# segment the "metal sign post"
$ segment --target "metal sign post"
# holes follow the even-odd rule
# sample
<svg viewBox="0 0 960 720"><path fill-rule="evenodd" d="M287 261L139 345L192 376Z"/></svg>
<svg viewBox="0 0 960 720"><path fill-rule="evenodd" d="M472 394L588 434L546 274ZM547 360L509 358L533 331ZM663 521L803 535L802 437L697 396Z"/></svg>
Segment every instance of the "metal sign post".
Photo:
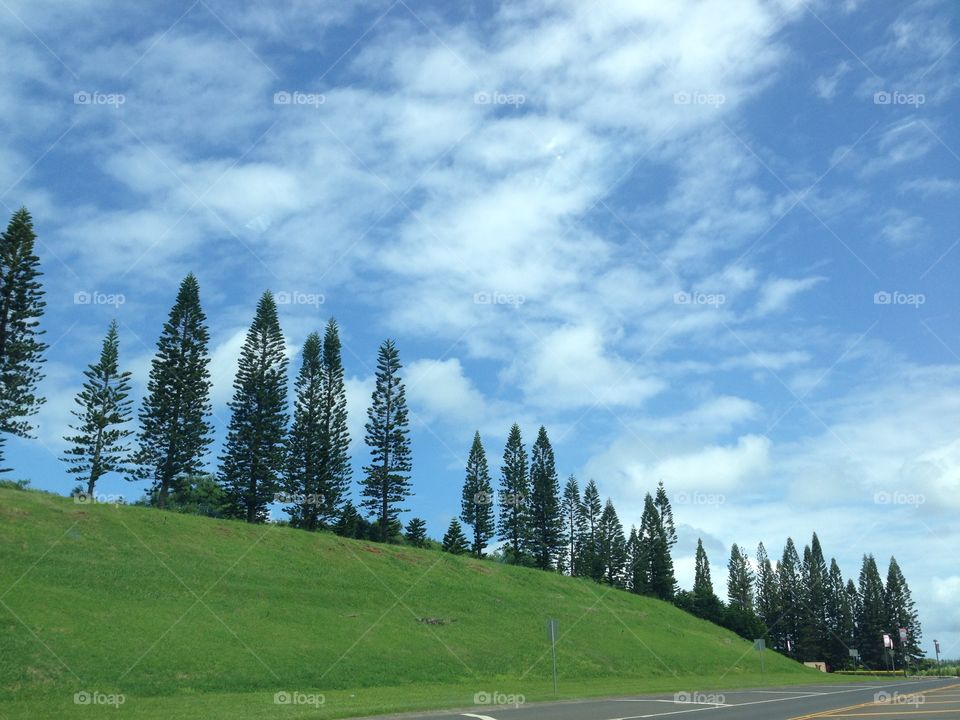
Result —
<svg viewBox="0 0 960 720"><path fill-rule="evenodd" d="M557 619L550 618L547 622L548 636L551 642L551 646L553 665L553 678L554 694L558 694L557 683L556 643L559 633L559 623Z"/></svg>
<svg viewBox="0 0 960 720"><path fill-rule="evenodd" d="M907 650L908 633L907 629L901 627L899 630L900 647L904 654L904 675L906 676L909 663L909 657Z"/></svg>
<svg viewBox="0 0 960 720"><path fill-rule="evenodd" d="M936 656L938 676L941 672L940 663L940 645L938 640L934 639L935 652Z"/></svg>
<svg viewBox="0 0 960 720"><path fill-rule="evenodd" d="M764 665L764 661L765 639L760 639L754 640L754 649L758 652L760 657L761 675L763 678L765 670Z"/></svg>

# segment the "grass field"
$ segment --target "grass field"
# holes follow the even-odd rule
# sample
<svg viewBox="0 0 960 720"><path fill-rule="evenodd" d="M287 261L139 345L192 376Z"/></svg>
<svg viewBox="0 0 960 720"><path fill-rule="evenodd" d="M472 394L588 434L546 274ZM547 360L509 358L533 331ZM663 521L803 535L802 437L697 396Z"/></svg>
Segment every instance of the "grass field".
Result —
<svg viewBox="0 0 960 720"><path fill-rule="evenodd" d="M471 706L481 693L527 702L554 698L546 618L559 618L559 698L824 681L825 676L770 652L765 653L766 674L761 677L758 653L732 633L683 613L667 603L557 575L427 551L347 540L331 535L167 513L147 508L82 504L54 495L0 488L0 715L1 719L100 716L142 718L330 718L400 710ZM287 693L290 703L276 703L276 693Z"/></svg>

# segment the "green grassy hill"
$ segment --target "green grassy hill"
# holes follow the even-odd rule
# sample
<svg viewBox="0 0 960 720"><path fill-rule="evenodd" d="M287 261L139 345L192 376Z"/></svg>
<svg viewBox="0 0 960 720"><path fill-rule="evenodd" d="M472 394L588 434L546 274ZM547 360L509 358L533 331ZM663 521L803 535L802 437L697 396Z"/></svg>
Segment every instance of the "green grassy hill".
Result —
<svg viewBox="0 0 960 720"><path fill-rule="evenodd" d="M561 637L557 650L560 697L819 681L825 677L768 651L765 676L760 678L758 656L748 643L722 629L689 616L666 603L558 575L420 550L341 539L334 535L166 513L146 508L81 504L50 494L0 488L0 718L100 717L106 709L75 703L74 693L98 693L97 702L122 693L124 702L108 716L147 718L325 718L414 708L471 706L478 692L523 695L527 701L553 697L546 618L559 618ZM276 704L277 692L302 693L294 704Z"/></svg>

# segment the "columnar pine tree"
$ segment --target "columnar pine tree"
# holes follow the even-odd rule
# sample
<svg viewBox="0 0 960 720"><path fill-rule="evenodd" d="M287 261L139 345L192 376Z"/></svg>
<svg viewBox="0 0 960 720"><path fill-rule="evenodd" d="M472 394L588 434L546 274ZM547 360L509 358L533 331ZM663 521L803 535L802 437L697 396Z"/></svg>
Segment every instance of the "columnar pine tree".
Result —
<svg viewBox="0 0 960 720"><path fill-rule="evenodd" d="M461 525L455 517L451 522L442 540L442 550L457 555L463 554L467 552L469 548L469 542L464 534Z"/></svg>
<svg viewBox="0 0 960 720"><path fill-rule="evenodd" d="M399 513L405 511L401 506L411 494L409 474L412 470L405 388L399 373L402 367L394 341L388 339L379 348L375 387L366 425L366 442L371 452L371 463L364 469L365 475L362 491L364 508L376 517L380 542L388 542Z"/></svg>
<svg viewBox="0 0 960 720"><path fill-rule="evenodd" d="M530 523L529 510L529 476L526 453L523 443L519 425L515 423L510 429L503 456L503 465L501 469L500 514L498 529L500 539L505 542L504 553L508 562L521 565L524 561L524 550L528 545Z"/></svg>
<svg viewBox="0 0 960 720"><path fill-rule="evenodd" d="M530 475L531 492L530 503L530 552L537 567L546 570L552 569L562 546L563 524L560 513L559 485L554 455L545 427L541 426L531 452Z"/></svg>
<svg viewBox="0 0 960 720"><path fill-rule="evenodd" d="M598 581L603 578L603 567L599 554L598 542L599 538L598 530L603 508L598 488L595 482L592 478L587 483L584 490L581 513L583 520L583 527L579 544L580 554L578 562L580 569L580 574Z"/></svg>
<svg viewBox="0 0 960 720"><path fill-rule="evenodd" d="M923 654L919 647L922 633L917 612L907 582L895 558L891 556L885 590L885 601L887 613L887 627L895 643L895 655L898 668L905 668L908 664L913 665ZM907 641L902 643L900 636L900 628L907 630Z"/></svg>
<svg viewBox="0 0 960 720"><path fill-rule="evenodd" d="M601 581L615 587L625 587L626 545L622 526L611 500L608 498L601 514L597 529L598 541L598 554L602 571Z"/></svg>
<svg viewBox="0 0 960 720"><path fill-rule="evenodd" d="M322 378L321 342L318 333L310 333L304 343L302 351L302 364L296 380L293 419L287 439L287 456L284 480L284 488L290 496L287 500L293 503L284 510L290 515L290 525L308 530L316 529L320 519L322 458L321 444L322 426L321 418Z"/></svg>
<svg viewBox="0 0 960 720"><path fill-rule="evenodd" d="M888 632L888 621L884 586L875 561L872 555L865 555L863 561L859 577L859 613L856 619L859 649L862 662L870 668L881 669L886 666L885 650L883 644L883 634Z"/></svg>
<svg viewBox="0 0 960 720"><path fill-rule="evenodd" d="M292 427L289 434L285 485L287 492L296 496L294 505L288 509L292 525L310 530L330 525L339 514L339 507L351 475L345 387L340 354L340 344L336 322L331 319L328 323L322 344L318 333L310 333L304 344L302 365L295 384L296 396Z"/></svg>
<svg viewBox="0 0 960 720"><path fill-rule="evenodd" d="M835 559L832 559L828 573L826 612L829 635L825 655L826 661L831 669L838 669L846 667L849 663L849 650L855 647L853 616L849 598L846 592L844 580L840 569Z"/></svg>
<svg viewBox="0 0 960 720"><path fill-rule="evenodd" d="M482 558L484 549L494 534L493 492L488 464L479 431L476 431L466 465L466 474L461 496L461 520L472 529L472 554L478 558Z"/></svg>
<svg viewBox="0 0 960 720"><path fill-rule="evenodd" d="M562 555L562 571L573 577L581 574L577 559L579 552L578 544L584 529L584 522L582 510L582 502L578 484L574 475L570 475L565 483L561 504L561 514L564 528L563 535L564 549Z"/></svg>
<svg viewBox="0 0 960 720"><path fill-rule="evenodd" d="M129 448L125 441L133 432L124 426L131 421L130 372L120 372L118 359L119 343L116 321L112 321L101 348L99 361L84 372L86 380L76 398L79 409L72 411L79 424L69 426L76 434L64 438L70 445L63 459L70 465L68 472L81 475L86 482L88 496L92 495L97 481L108 472L127 472L129 460Z"/></svg>
<svg viewBox="0 0 960 720"><path fill-rule="evenodd" d="M645 546L649 559L648 579L651 594L655 597L669 601L673 600L676 590L676 582L670 548L670 535L663 522L654 500L648 493L645 498L644 511L641 518L640 539Z"/></svg>
<svg viewBox="0 0 960 720"><path fill-rule="evenodd" d="M659 515L667 545L668 553L671 552L677 541L677 536L673 516L673 511L662 480L658 484L657 490L654 499L654 503Z"/></svg>
<svg viewBox="0 0 960 720"><path fill-rule="evenodd" d="M802 630L800 637L801 660L818 661L823 659L829 643L829 631L827 619L827 588L829 584L829 575L818 537L814 532L810 547L805 548L802 571L803 604L802 611Z"/></svg>
<svg viewBox="0 0 960 720"><path fill-rule="evenodd" d="M3 447L7 435L29 438L32 428L29 418L36 414L45 399L38 394L37 385L44 377L40 369L47 346L40 338L45 333L37 327L45 306L44 291L40 282L39 260L34 251L36 237L31 214L22 206L12 216L6 229L0 236L0 464L3 464Z"/></svg>
<svg viewBox="0 0 960 720"><path fill-rule="evenodd" d="M250 523L266 521L269 504L274 501L281 486L281 477L286 459L287 391L287 362L284 339L279 323L276 304L272 295L268 290L260 298L253 321L243 344L234 383L234 395L229 405L231 413L224 453L221 458L219 481L225 490L228 516L246 519Z"/></svg>
<svg viewBox="0 0 960 720"><path fill-rule="evenodd" d="M201 474L207 449L212 440L209 361L208 348L209 334L200 302L198 281L192 273L181 282L176 299L157 343L157 352L151 363L146 395L139 414L140 428L135 459L137 466L130 480L151 480L151 491L158 507L165 508L169 492L178 490L185 478Z"/></svg>
<svg viewBox="0 0 960 720"><path fill-rule="evenodd" d="M758 546L757 555L756 600L755 605L757 614L767 628L767 634L770 639L779 636L779 593L777 585L777 577L762 541Z"/></svg>
<svg viewBox="0 0 960 720"><path fill-rule="evenodd" d="M743 553L735 542L731 548L731 553L728 565L728 580L727 587L729 605L740 610L748 612L753 612L753 588L754 576L745 553Z"/></svg>
<svg viewBox="0 0 960 720"><path fill-rule="evenodd" d="M322 502L320 508L320 520L327 526L338 514L352 477L352 470L349 451L350 439L347 422L347 400L338 324L332 317L327 323L324 334L321 360L322 398L320 406L321 426L320 430L321 468L318 480Z"/></svg>
<svg viewBox="0 0 960 720"><path fill-rule="evenodd" d="M650 589L648 579L649 559L646 546L641 540L636 527L632 527L626 546L627 556L627 588L632 592L638 594L649 594Z"/></svg>
<svg viewBox="0 0 960 720"><path fill-rule="evenodd" d="M426 543L426 524L424 520L415 516L408 523L406 527L405 534L407 542L414 547L423 548Z"/></svg>
<svg viewBox="0 0 960 720"><path fill-rule="evenodd" d="M800 560L793 541L788 537L781 561L777 569L778 607L780 614L774 635L779 640L777 649L794 658L799 657L798 643L804 602L800 573Z"/></svg>
<svg viewBox="0 0 960 720"><path fill-rule="evenodd" d="M862 604L858 588L852 578L847 580L845 592L853 619L853 635L854 641L853 648L859 650L861 638L861 633L859 623L862 616Z"/></svg>
<svg viewBox="0 0 960 720"><path fill-rule="evenodd" d="M722 607L719 599L715 593L712 582L709 561L701 540L699 537L695 557L695 576L692 594L694 612L700 617L716 622L720 620Z"/></svg>

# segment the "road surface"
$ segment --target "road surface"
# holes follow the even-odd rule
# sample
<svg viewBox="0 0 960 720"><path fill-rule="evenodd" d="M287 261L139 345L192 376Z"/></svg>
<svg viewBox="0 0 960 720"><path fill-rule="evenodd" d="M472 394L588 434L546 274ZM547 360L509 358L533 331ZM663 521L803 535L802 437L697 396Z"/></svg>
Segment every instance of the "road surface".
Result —
<svg viewBox="0 0 960 720"><path fill-rule="evenodd" d="M462 720L467 717L476 720L640 720L644 718L667 718L674 720L796 720L839 718L926 720L960 720L960 680L953 678L885 681L880 683L850 683L719 691L699 690L667 695L631 696L592 700L512 705L502 704L513 698L501 693L480 693L474 706L460 710L387 716L379 720Z"/></svg>

